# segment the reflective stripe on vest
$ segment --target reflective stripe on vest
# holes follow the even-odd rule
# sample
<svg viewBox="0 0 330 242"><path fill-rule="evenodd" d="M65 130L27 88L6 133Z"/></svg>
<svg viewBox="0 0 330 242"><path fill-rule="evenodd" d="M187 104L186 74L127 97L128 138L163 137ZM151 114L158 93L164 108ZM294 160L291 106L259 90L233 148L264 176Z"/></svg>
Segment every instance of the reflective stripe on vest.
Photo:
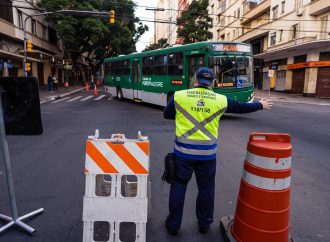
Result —
<svg viewBox="0 0 330 242"><path fill-rule="evenodd" d="M183 154L202 157L203 156L213 156L216 154L218 133L219 120L227 108L227 99L225 96L215 93L210 90L203 88L194 88L196 89L183 90L175 93L174 98L175 107L177 112L176 119L176 135L175 150ZM194 90L193 95L189 95L189 91ZM202 104L202 107L201 107L197 104Z"/></svg>

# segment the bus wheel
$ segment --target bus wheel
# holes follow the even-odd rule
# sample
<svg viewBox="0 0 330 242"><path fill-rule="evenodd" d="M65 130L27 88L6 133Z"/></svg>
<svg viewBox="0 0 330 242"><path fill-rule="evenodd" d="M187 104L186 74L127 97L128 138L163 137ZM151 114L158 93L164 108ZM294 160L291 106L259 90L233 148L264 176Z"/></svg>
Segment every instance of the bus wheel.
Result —
<svg viewBox="0 0 330 242"><path fill-rule="evenodd" d="M123 95L122 91L120 87L117 87L117 97L119 100L123 100Z"/></svg>

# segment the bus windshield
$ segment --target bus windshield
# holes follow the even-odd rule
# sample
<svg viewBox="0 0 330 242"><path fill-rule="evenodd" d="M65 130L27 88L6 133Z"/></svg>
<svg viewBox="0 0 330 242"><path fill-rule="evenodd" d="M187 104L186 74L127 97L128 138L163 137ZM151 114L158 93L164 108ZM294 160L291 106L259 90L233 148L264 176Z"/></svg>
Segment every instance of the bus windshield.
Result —
<svg viewBox="0 0 330 242"><path fill-rule="evenodd" d="M213 88L216 88L234 87L238 88L249 87L253 85L253 61L252 57L244 56L233 56L226 55L222 56L212 56L213 60L211 61L212 65L211 69L213 69L216 76Z"/></svg>

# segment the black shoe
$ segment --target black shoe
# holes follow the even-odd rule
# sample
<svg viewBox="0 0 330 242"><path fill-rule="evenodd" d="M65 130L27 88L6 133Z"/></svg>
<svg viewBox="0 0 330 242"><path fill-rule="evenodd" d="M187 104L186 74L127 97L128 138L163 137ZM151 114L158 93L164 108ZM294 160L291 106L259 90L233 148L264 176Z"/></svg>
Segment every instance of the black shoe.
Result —
<svg viewBox="0 0 330 242"><path fill-rule="evenodd" d="M199 227L199 232L202 234L206 234L209 230L209 228L207 228Z"/></svg>
<svg viewBox="0 0 330 242"><path fill-rule="evenodd" d="M179 235L178 234L178 230L176 230L169 228L166 224L165 226L168 233L169 234L173 236Z"/></svg>

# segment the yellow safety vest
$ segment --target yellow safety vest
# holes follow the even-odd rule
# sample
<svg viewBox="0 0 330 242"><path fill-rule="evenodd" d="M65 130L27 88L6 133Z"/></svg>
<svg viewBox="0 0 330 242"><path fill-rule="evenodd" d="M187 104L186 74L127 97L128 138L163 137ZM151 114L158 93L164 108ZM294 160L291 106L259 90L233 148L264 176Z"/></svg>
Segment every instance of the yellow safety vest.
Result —
<svg viewBox="0 0 330 242"><path fill-rule="evenodd" d="M216 155L219 122L221 117L227 108L227 98L223 95L218 94L207 88L194 88L175 92L174 96L174 100L176 112L175 120L176 126L175 154L184 158L201 160L208 159L214 159Z"/></svg>

